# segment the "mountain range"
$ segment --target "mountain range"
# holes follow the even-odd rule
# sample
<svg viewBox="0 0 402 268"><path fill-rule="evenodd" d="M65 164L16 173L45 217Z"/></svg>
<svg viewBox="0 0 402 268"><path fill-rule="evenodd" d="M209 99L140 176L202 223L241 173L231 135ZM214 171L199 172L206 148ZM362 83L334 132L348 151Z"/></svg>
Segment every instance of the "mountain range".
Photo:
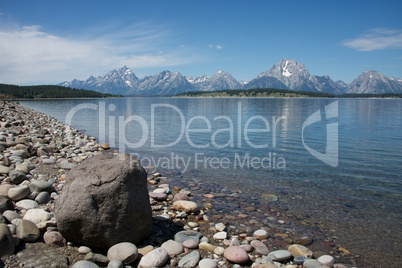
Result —
<svg viewBox="0 0 402 268"><path fill-rule="evenodd" d="M213 91L229 89L241 89L270 88L285 89L297 91L304 91L321 92L333 94L346 94L344 93L363 94L402 93L402 79L398 78L389 78L375 71L366 71L348 84L342 81L334 81L328 76L318 76L310 74L305 65L294 60L288 59L282 59L280 62L250 81L238 81L229 73L223 71L219 71L211 77L204 75L197 77L186 77L178 72L171 72L166 70L152 76L147 76L141 79L138 78L131 69L125 66L119 69L97 77L91 76L86 80L78 80L66 81L59 84L60 85L74 88L94 90L103 93L107 93L124 95L147 96L169 96L191 91Z"/></svg>

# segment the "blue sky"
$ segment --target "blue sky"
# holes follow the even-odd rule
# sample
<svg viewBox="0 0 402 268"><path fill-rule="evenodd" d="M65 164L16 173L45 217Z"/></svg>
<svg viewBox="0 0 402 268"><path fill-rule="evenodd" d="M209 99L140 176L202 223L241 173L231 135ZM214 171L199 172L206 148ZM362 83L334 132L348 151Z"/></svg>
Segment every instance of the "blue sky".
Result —
<svg viewBox="0 0 402 268"><path fill-rule="evenodd" d="M80 1L20 0L20 1L0 1L0 83L27 84L57 83L75 78L85 79L92 75L99 75L124 65L130 67L139 78L165 70L178 71L186 76L212 75L219 70L229 72L238 80L250 80L279 62L283 58L294 59L305 64L311 73L317 75L330 75L333 80L351 81L365 70L376 70L390 77L402 77L402 1L362 1L358 0L318 1L218 1Z"/></svg>

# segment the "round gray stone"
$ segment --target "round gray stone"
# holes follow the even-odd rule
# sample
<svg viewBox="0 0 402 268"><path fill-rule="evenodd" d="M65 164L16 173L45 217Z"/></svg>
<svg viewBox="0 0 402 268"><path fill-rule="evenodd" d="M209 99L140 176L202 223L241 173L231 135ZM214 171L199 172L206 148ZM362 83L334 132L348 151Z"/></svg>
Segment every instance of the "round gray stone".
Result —
<svg viewBox="0 0 402 268"><path fill-rule="evenodd" d="M274 261L283 261L291 258L292 256L290 252L286 250L277 250L272 252L271 251L268 255L268 259L269 258Z"/></svg>
<svg viewBox="0 0 402 268"><path fill-rule="evenodd" d="M16 184L20 184L21 183L25 180L27 179L26 175L23 171L17 170L11 170L9 173L9 177L12 183Z"/></svg>
<svg viewBox="0 0 402 268"><path fill-rule="evenodd" d="M51 200L50 196L48 192L43 192L39 193L36 197L35 200L38 204L46 204Z"/></svg>
<svg viewBox="0 0 402 268"><path fill-rule="evenodd" d="M322 266L322 262L321 264L318 260L312 259L306 259L308 260L304 261L303 266L306 268L316 268Z"/></svg>
<svg viewBox="0 0 402 268"><path fill-rule="evenodd" d="M78 248L78 252L82 254L86 254L92 251L91 248L85 246L81 246Z"/></svg>
<svg viewBox="0 0 402 268"><path fill-rule="evenodd" d="M162 248L156 248L148 253L142 257L140 262L138 266L138 268L148 268L161 267L168 261L169 257L169 256L166 250Z"/></svg>
<svg viewBox="0 0 402 268"><path fill-rule="evenodd" d="M200 260L200 254L198 250L194 250L189 253L181 258L178 265L180 267L196 267L198 263Z"/></svg>
<svg viewBox="0 0 402 268"><path fill-rule="evenodd" d="M251 241L250 245L254 248L256 252L262 255L266 255L270 252L269 251L266 245L260 241L258 240L255 240Z"/></svg>
<svg viewBox="0 0 402 268"><path fill-rule="evenodd" d="M223 231L219 232L218 232L213 235L213 238L216 240L223 240L227 238L227 232Z"/></svg>
<svg viewBox="0 0 402 268"><path fill-rule="evenodd" d="M47 192L51 192L53 191L53 187L52 187L51 183L47 182L48 181L38 180L34 180L30 182L29 188L30 188L32 192L38 192L38 193L46 191Z"/></svg>
<svg viewBox="0 0 402 268"><path fill-rule="evenodd" d="M167 251L170 257L173 257L182 253L183 253L184 249L183 245L177 241L169 240L165 242L160 246Z"/></svg>
<svg viewBox="0 0 402 268"><path fill-rule="evenodd" d="M5 197L1 196L0 197L0 213L2 213L7 210L12 210L14 209L14 205L13 205L12 201Z"/></svg>
<svg viewBox="0 0 402 268"><path fill-rule="evenodd" d="M304 263L304 261L305 261L309 258L306 256L296 256L298 257L294 257L293 262L296 264L300 265Z"/></svg>
<svg viewBox="0 0 402 268"><path fill-rule="evenodd" d="M109 262L107 268L124 268L124 266L122 262L121 261L113 260Z"/></svg>
<svg viewBox="0 0 402 268"><path fill-rule="evenodd" d="M217 267L217 262L211 259L202 259L199 263L199 268L217 268L218 266Z"/></svg>
<svg viewBox="0 0 402 268"><path fill-rule="evenodd" d="M333 266L334 262L335 264L335 258L330 255L324 255L320 256L317 260L324 265L329 267Z"/></svg>
<svg viewBox="0 0 402 268"><path fill-rule="evenodd" d="M94 263L89 261L82 260L77 262L71 267L74 268L99 268L99 266Z"/></svg>
<svg viewBox="0 0 402 268"><path fill-rule="evenodd" d="M175 234L174 239L176 241L182 243L186 240L192 239L198 242L196 243L198 243L202 236L202 234L198 232L189 230L184 230L186 231L181 231Z"/></svg>
<svg viewBox="0 0 402 268"><path fill-rule="evenodd" d="M8 192L10 188L14 188L15 186L15 185L8 183L2 183L4 184L0 184L0 196L8 197L6 196L8 196Z"/></svg>
<svg viewBox="0 0 402 268"><path fill-rule="evenodd" d="M20 220L17 225L16 230L16 234L18 238L26 242L35 242L40 236L40 231L36 225L32 222L28 220Z"/></svg>
<svg viewBox="0 0 402 268"><path fill-rule="evenodd" d="M19 214L16 211L12 210L7 210L3 212L3 217L4 217L10 222L15 219L20 218Z"/></svg>
<svg viewBox="0 0 402 268"><path fill-rule="evenodd" d="M5 167L7 166L0 165L0 174L9 174L9 173L12 169L9 167Z"/></svg>
<svg viewBox="0 0 402 268"><path fill-rule="evenodd" d="M25 173L26 175L29 171L29 170L33 168L33 167L32 163L27 162L23 162L23 163L16 166L15 170L21 171Z"/></svg>
<svg viewBox="0 0 402 268"><path fill-rule="evenodd" d="M100 265L103 267L109 262L109 260L105 255L97 253L91 252L90 252L85 255L84 260L90 261Z"/></svg>
<svg viewBox="0 0 402 268"><path fill-rule="evenodd" d="M28 186L27 185L23 185L21 186L9 189L8 194L9 199L13 200L14 201L18 201L27 197L30 192L30 190Z"/></svg>
<svg viewBox="0 0 402 268"><path fill-rule="evenodd" d="M54 246L52 245L54 245L62 247L66 245L66 241L65 240L59 232L55 231L46 231L43 237L46 244Z"/></svg>
<svg viewBox="0 0 402 268"><path fill-rule="evenodd" d="M115 245L110 248L109 249L107 253L107 257L110 261L115 260L121 261L124 264L129 264L135 261L136 260L138 255L138 251L137 247L133 244L128 242L123 242Z"/></svg>
<svg viewBox="0 0 402 268"><path fill-rule="evenodd" d="M39 206L38 203L33 200L28 199L24 199L19 201L14 205L18 208L23 209L25 209L27 210L35 208Z"/></svg>

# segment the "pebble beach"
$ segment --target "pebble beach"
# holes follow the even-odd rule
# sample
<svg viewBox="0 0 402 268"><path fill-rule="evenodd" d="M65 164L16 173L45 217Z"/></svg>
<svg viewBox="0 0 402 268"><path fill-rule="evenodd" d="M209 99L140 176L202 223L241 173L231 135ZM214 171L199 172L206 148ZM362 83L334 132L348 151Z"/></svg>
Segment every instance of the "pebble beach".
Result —
<svg viewBox="0 0 402 268"><path fill-rule="evenodd" d="M6 267L196 267L204 268L223 267L311 268L316 267L381 267L376 264L365 261L365 256L354 254L353 250L340 243L335 233L324 233L318 222L308 216L281 210L278 205L281 201L275 193L254 196L239 189L233 190L210 180L199 178L187 178L168 170L162 171L146 165L148 194L152 213L152 232L147 238L136 244L123 241L108 248L89 247L68 240L59 232L55 207L65 185L68 172L76 168L87 159L106 152L119 153L107 144L99 144L96 139L60 122L49 116L24 107L15 102L0 102L0 211L2 215L0 222L0 253L2 264Z"/></svg>

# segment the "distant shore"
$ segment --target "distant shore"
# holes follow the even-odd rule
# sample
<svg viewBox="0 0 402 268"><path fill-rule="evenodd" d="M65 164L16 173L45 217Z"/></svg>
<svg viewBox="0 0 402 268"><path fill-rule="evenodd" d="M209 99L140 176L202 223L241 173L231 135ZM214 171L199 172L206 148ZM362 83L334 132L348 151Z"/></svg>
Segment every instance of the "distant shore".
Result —
<svg viewBox="0 0 402 268"><path fill-rule="evenodd" d="M402 98L402 94L393 94L389 93L385 94L332 94L320 92L300 91L296 91L280 89L262 88L257 89L241 90L226 90L206 92L202 91L190 92L179 94L173 97L186 98L195 98L199 97L204 98L332 98L336 99L347 98L371 98L375 99L380 98Z"/></svg>

